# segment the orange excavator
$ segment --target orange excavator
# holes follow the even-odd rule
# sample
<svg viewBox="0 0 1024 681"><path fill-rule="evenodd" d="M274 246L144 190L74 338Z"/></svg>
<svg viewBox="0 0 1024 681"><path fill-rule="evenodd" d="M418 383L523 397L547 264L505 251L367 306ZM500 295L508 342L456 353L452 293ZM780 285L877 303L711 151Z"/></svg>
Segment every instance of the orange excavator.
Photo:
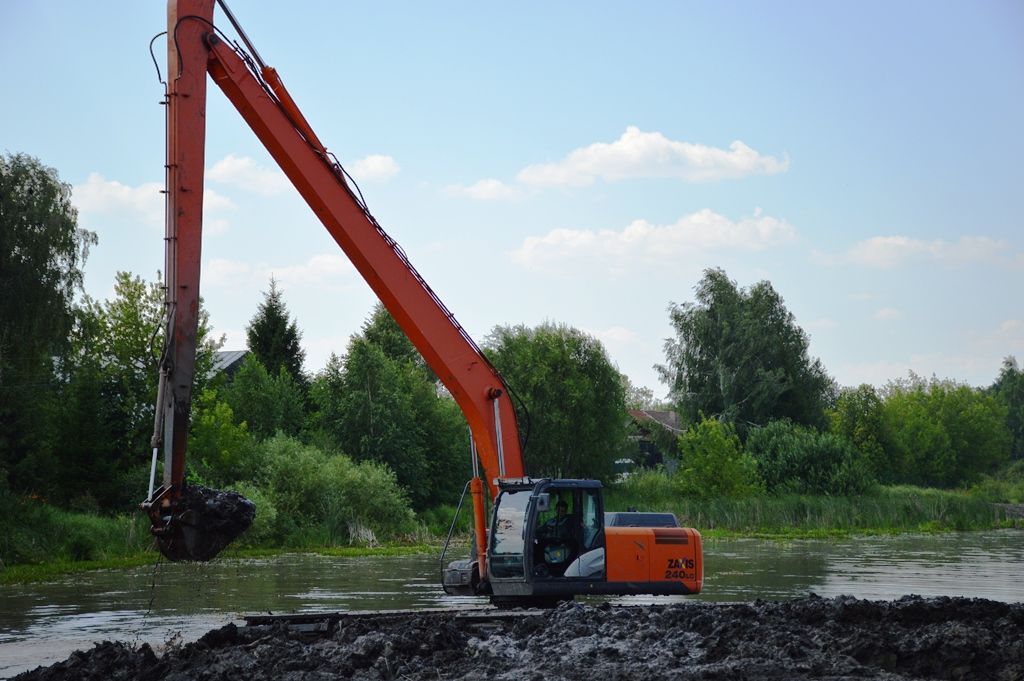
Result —
<svg viewBox="0 0 1024 681"><path fill-rule="evenodd" d="M570 598L579 594L690 594L700 592L703 576L701 537L695 529L678 527L668 514L607 514L621 521L607 523L600 481L529 478L525 472L513 400L502 377L369 211L355 183L317 137L272 67L266 66L223 0L216 0L237 36L230 40L214 23L214 0L169 0L167 37L166 286L166 344L161 366L149 496L144 503L160 551L171 560L209 560L253 521L250 502L230 493L201 493L185 483L185 459L198 326L205 149L207 76L222 90L424 358L462 410L471 432L473 476L467 484L473 511L473 547L469 558L453 561L443 572L443 587L451 594L487 594L497 603L517 604ZM163 484L154 490L158 448L164 448Z"/></svg>

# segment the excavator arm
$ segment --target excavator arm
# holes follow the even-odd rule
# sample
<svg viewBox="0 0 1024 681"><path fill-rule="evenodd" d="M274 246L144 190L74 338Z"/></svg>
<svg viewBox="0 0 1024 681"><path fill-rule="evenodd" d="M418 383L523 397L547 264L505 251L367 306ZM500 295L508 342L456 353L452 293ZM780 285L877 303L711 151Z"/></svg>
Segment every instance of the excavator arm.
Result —
<svg viewBox="0 0 1024 681"><path fill-rule="evenodd" d="M213 24L214 0L170 0L168 8L167 177L166 287L167 291L167 347L161 369L157 435L164 447L164 484L144 504L152 516L155 533L174 531L175 505L181 501L198 322L205 148L206 74L224 92L456 401L467 420L492 498L499 478L525 477L514 406L500 375L411 264L397 243L377 223L337 162L318 139L273 70L235 44L229 44ZM478 556L481 567L485 550L483 482L475 477L472 485ZM171 559L195 558L179 549Z"/></svg>

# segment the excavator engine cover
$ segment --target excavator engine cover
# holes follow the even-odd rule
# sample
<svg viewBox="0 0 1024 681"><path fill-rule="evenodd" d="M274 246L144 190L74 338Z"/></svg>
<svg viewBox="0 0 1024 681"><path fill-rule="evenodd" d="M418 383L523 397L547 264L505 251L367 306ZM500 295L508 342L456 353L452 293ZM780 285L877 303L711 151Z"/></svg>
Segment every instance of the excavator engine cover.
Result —
<svg viewBox="0 0 1024 681"><path fill-rule="evenodd" d="M196 485L184 485L181 495L161 518L162 523L152 529L160 552L172 562L189 561L205 562L211 560L233 540L250 527L255 517L255 505L237 492L215 490Z"/></svg>

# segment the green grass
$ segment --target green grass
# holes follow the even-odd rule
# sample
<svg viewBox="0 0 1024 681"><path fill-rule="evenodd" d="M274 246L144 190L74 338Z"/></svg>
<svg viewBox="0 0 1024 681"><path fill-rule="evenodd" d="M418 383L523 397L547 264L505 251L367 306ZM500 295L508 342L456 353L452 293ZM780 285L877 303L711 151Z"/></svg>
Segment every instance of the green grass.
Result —
<svg viewBox="0 0 1024 681"><path fill-rule="evenodd" d="M853 497L790 495L772 496L762 495L739 498L696 499L678 497L669 486L653 480L653 485L634 484L612 487L606 494L606 509L614 511L634 507L640 510L667 511L674 512L683 524L694 527L708 536L733 536L779 538L814 537L839 537L857 534L891 534L905 532L934 532L964 530L982 530L1013 526L1015 521L1001 517L987 499L961 491L950 491L903 486L879 487L874 493Z"/></svg>
<svg viewBox="0 0 1024 681"><path fill-rule="evenodd" d="M157 560L157 554L155 550L130 556L125 556L100 560L78 561L55 560L39 564L22 564L9 566L0 571L0 585L4 585L45 581L49 581L66 575L95 570L110 569L124 569L154 564Z"/></svg>
<svg viewBox="0 0 1024 681"><path fill-rule="evenodd" d="M992 476L987 476L968 490L969 494L994 503L1024 504L1024 461L1018 460L1006 467L997 474Z"/></svg>
<svg viewBox="0 0 1024 681"><path fill-rule="evenodd" d="M40 581L88 570L126 568L156 563L158 558L149 529L149 519L141 512L130 515L106 516L62 510L39 500L2 494L0 498L0 584ZM425 525L421 525L421 532L372 545L339 545L335 537L320 526L297 528L279 544L259 546L233 546L222 554L227 558L266 557L292 552L306 552L345 557L401 555L439 550L439 540Z"/></svg>
<svg viewBox="0 0 1024 681"><path fill-rule="evenodd" d="M1001 517L993 503L1020 503L1024 496L1024 464L1018 464L964 492L902 486L878 487L873 493L855 497L838 497L795 495L702 499L680 497L664 474L649 472L636 476L627 483L606 488L605 510L614 511L631 508L674 512L683 524L697 528L706 537L753 537L777 539L824 538L866 535L1024 527L1024 520ZM60 510L37 500L16 498L9 494L0 496L0 584L40 581L87 570L127 568L155 563L158 557L152 545L148 519L141 514L110 517ZM222 554L225 558L257 558L299 552L348 557L403 555L438 551L445 536L455 507L441 507L418 515L418 532L369 546L339 545L336 535L318 526L294 529L283 541L257 546L234 545ZM465 543L469 530L470 509L463 509L454 541Z"/></svg>
<svg viewBox="0 0 1024 681"><path fill-rule="evenodd" d="M443 539L449 531L456 509L456 505L443 505L417 513L417 519L422 524L427 535ZM471 530L473 514L472 503L468 495L459 515L455 530L455 534L469 534Z"/></svg>
<svg viewBox="0 0 1024 681"><path fill-rule="evenodd" d="M37 500L6 495L0 502L0 565L28 564L45 562L78 562L101 561L138 554L146 550L151 543L148 520L141 514L106 516L62 510Z"/></svg>

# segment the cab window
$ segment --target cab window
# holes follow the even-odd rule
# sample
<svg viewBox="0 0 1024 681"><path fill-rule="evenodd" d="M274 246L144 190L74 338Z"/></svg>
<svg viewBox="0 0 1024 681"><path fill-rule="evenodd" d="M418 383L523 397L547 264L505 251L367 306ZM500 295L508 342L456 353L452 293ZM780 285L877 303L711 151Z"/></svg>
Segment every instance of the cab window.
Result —
<svg viewBox="0 0 1024 681"><path fill-rule="evenodd" d="M587 551L602 545L601 538L601 527L598 504L597 490L585 490L582 501L583 551Z"/></svg>
<svg viewBox="0 0 1024 681"><path fill-rule="evenodd" d="M502 492L498 499L494 524L492 545L489 557L492 575L496 577L511 577L522 576L524 571L523 559L525 540L526 516L532 492L527 490Z"/></svg>

